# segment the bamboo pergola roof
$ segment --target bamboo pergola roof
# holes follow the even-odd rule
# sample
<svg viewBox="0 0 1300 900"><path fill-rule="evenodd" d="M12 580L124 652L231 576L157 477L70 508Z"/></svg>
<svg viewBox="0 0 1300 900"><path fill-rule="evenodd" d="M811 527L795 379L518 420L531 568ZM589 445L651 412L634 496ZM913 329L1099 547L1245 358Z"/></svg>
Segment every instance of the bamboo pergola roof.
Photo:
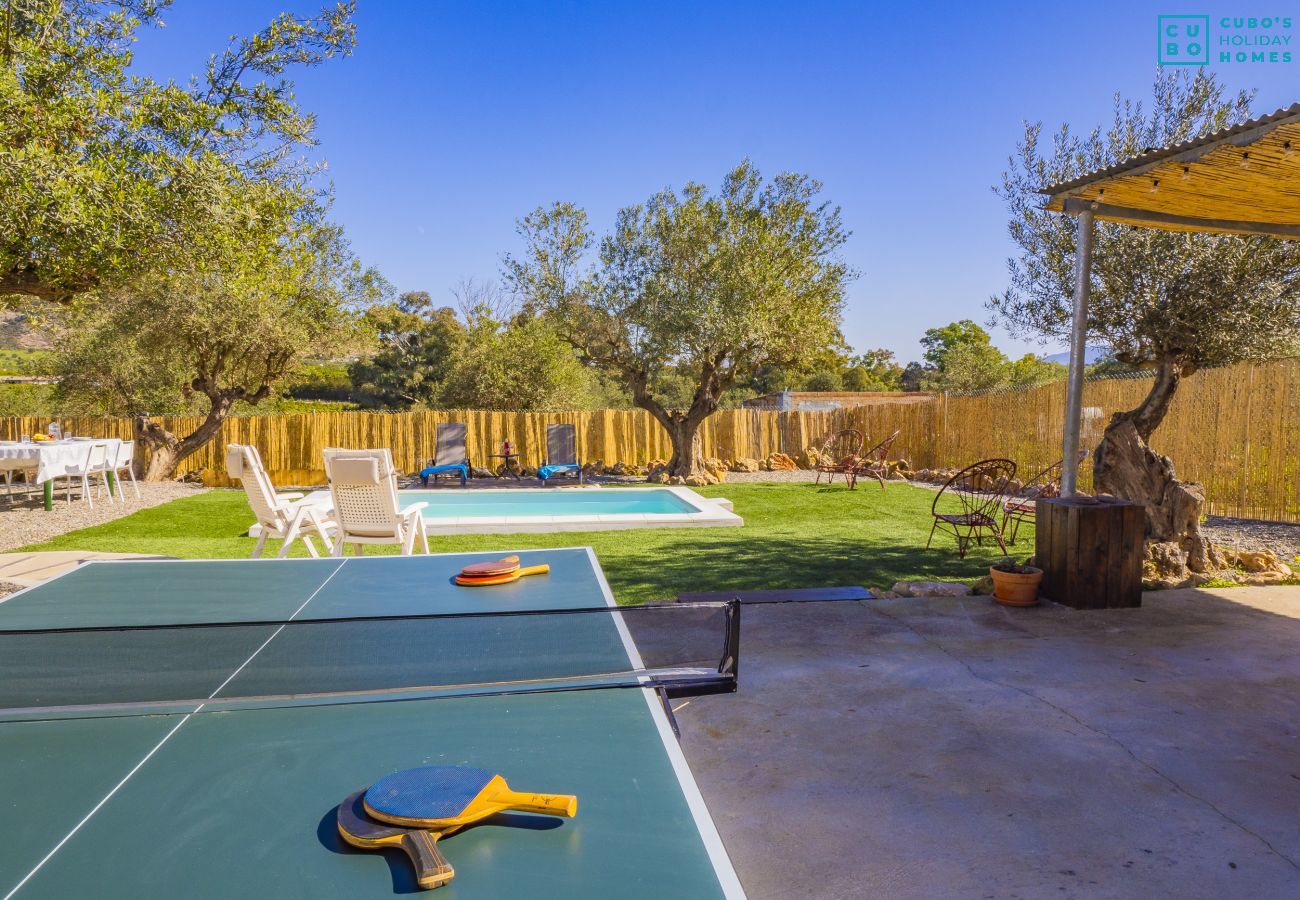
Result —
<svg viewBox="0 0 1300 900"><path fill-rule="evenodd" d="M1039 189L1049 197L1047 209L1072 214L1090 210L1098 220L1171 230L1264 235L1287 239L1300 239L1300 102L1278 111L1187 142L1145 152L1126 161L1073 180Z"/></svg>

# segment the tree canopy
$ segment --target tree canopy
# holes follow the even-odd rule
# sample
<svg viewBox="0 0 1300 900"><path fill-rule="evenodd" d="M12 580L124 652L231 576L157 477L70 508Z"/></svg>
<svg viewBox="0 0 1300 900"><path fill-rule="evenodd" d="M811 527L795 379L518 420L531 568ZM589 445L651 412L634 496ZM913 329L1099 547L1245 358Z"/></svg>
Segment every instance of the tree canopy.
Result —
<svg viewBox="0 0 1300 900"><path fill-rule="evenodd" d="M377 336L380 347L373 355L355 362L348 368L356 399L364 406L404 410L413 406L436 406L440 404L444 386L452 371L458 353L465 339L465 330L452 307L436 307L427 291L404 292L394 301L371 306L365 313L366 320Z"/></svg>
<svg viewBox="0 0 1300 900"><path fill-rule="evenodd" d="M205 261L194 268L134 281L129 288L94 294L94 302L79 303L71 313L54 361L63 408L137 417L137 433L152 450L147 478L169 477L176 464L211 440L237 404L255 405L269 398L304 359L353 351L362 336L357 309L380 294L383 284L374 273L361 270L337 228L320 226L302 230L286 238L273 254L256 253ZM168 412L201 415L202 422L188 434L174 435L150 417Z"/></svg>
<svg viewBox="0 0 1300 900"><path fill-rule="evenodd" d="M466 340L442 394L441 406L474 409L513 409L535 411L551 411L588 408L594 405L597 395L592 374L579 361L568 344L547 319L523 314L504 324L486 316L471 320Z"/></svg>
<svg viewBox="0 0 1300 900"><path fill-rule="evenodd" d="M380 347L376 353L351 365L349 370L356 388L356 399L364 406L392 409L449 408L539 410L582 409L596 404L598 396L594 378L547 320L513 311L506 299L489 285L464 282L453 291L459 309L436 307L428 292L407 292L391 303L376 304L366 311L366 319L378 336Z"/></svg>
<svg viewBox="0 0 1300 900"><path fill-rule="evenodd" d="M273 236L282 218L315 219L322 213L312 167L296 151L313 143L314 118L298 108L286 71L350 53L354 42L353 3L341 3L305 20L283 13L255 36L234 39L210 59L203 75L187 83L163 82L128 71L137 34L143 28L158 27L169 0L3 0L0 54L0 220L0 298L19 294L63 303L94 288L115 289L135 278L166 271L175 257L207 244L254 238L269 220Z"/></svg>
<svg viewBox="0 0 1300 900"><path fill-rule="evenodd" d="M986 330L970 319L964 319L939 328L927 329L920 342L924 348L924 358L927 364L935 369L942 370L950 353L958 348L973 347L991 347L991 337Z"/></svg>
<svg viewBox="0 0 1300 900"><path fill-rule="evenodd" d="M668 431L673 441L672 473L683 477L699 471L698 427L719 405L725 392L766 366L793 366L806 356L836 343L846 283L855 275L838 254L847 237L838 208L818 199L822 185L803 174L782 174L767 182L748 161L729 172L716 194L696 183L657 193L644 203L620 209L611 231L601 239L594 263L586 256L593 243L585 211L565 202L529 214L518 223L525 250L505 260L506 277L529 309L543 313L576 349L584 362L617 379L630 392L634 404L649 411ZM694 386L687 409L670 409L655 385L657 374L671 369L688 374Z"/></svg>
<svg viewBox="0 0 1300 900"><path fill-rule="evenodd" d="M1014 362L992 344L989 333L973 321L966 319L926 331L921 341L925 351L924 357L928 365L920 373L920 385L929 390L956 392L971 392L1005 388L1023 388L1062 378L1066 371L1065 367L1028 353Z"/></svg>
<svg viewBox="0 0 1300 900"><path fill-rule="evenodd" d="M868 351L851 358L843 380L845 389L852 391L896 391L904 389L902 383L904 367L898 363L893 352L886 349L882 348Z"/></svg>

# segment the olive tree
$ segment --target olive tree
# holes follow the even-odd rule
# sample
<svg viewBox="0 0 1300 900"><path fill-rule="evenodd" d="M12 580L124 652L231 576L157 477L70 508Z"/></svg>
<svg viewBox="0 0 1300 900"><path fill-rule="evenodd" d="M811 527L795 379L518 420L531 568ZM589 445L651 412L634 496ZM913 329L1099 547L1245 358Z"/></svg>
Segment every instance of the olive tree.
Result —
<svg viewBox="0 0 1300 900"><path fill-rule="evenodd" d="M267 252L247 252L134 282L130 288L92 295L71 314L54 361L62 408L134 417L137 437L151 450L146 479L155 480L171 477L179 463L216 437L223 422L240 406L255 406L269 398L305 359L351 351L364 339L359 308L377 298L386 287L378 276L360 268L336 227L320 224L299 228ZM173 434L155 415L164 413L196 415L200 422L186 434Z"/></svg>
<svg viewBox="0 0 1300 900"><path fill-rule="evenodd" d="M341 3L307 19L282 14L256 35L236 39L210 58L202 75L186 83L162 82L130 71L133 44L142 28L158 27L169 0L0 0L0 265L0 301L20 295L63 304L95 288L114 289L140 276L172 269L176 258L214 237L239 235L268 203L293 209L312 205L319 195L311 183L312 169L295 150L313 144L313 118L298 108L288 70L350 53L355 39L352 3Z"/></svg>
<svg viewBox="0 0 1300 900"><path fill-rule="evenodd" d="M1294 354L1300 344L1300 243L1265 238L1183 233L1097 222L1092 269L1087 342L1106 347L1118 362L1152 371L1155 380L1139 406L1114 414L1094 455L1096 488L1146 505L1148 553L1174 579L1214 568L1220 560L1198 529L1204 494L1200 485L1177 480L1172 461L1154 452L1148 444L1168 412L1181 380L1203 368ZM1045 210L1037 190L1109 166L1146 150L1196 138L1249 117L1249 96L1227 96L1212 76L1199 69L1195 75L1175 74L1158 77L1150 105L1116 99L1111 125L1078 135L1064 125L1045 148L1040 124L1029 125L998 191L1009 207L1009 231L1021 254L1009 262L1010 287L989 304L1014 331L1065 340L1069 333L1076 231L1072 219Z"/></svg>
<svg viewBox="0 0 1300 900"><path fill-rule="evenodd" d="M838 208L818 199L822 185L803 174L782 174L768 181L747 161L728 173L716 194L697 182L687 184L680 193L668 189L618 212L612 230L600 240L594 262L586 259L593 242L585 211L567 202L536 210L518 222L524 253L505 259L505 277L529 309L544 313L587 363L626 386L635 405L648 411L668 432L673 448L668 474L685 478L703 471L699 427L719 406L725 391L767 366L789 366L836 343L845 287L853 273L838 253L847 238ZM665 375L687 373L693 386L687 406L671 409L658 383Z"/></svg>

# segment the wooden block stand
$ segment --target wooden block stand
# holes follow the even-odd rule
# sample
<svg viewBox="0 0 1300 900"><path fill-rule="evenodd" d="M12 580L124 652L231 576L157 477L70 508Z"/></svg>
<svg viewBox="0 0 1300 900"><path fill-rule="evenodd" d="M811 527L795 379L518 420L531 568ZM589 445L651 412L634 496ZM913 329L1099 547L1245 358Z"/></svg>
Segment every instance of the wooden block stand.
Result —
<svg viewBox="0 0 1300 900"><path fill-rule="evenodd" d="M1140 504L1124 500L1080 497L1041 499L1036 503L1036 559L1044 574L1040 589L1040 596L1077 609L1132 608L1141 606L1145 520L1144 507Z"/></svg>

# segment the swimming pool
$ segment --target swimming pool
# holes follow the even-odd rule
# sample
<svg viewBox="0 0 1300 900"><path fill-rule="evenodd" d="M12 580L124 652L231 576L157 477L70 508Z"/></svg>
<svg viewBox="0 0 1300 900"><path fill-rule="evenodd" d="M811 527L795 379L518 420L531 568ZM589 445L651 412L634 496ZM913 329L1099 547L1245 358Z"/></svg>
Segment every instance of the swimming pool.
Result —
<svg viewBox="0 0 1300 900"><path fill-rule="evenodd" d="M419 501L427 504L422 513L429 534L532 533L679 527L734 527L743 525L743 519L734 513L730 501L722 498L707 498L686 487L608 488L590 486L567 488L531 489L420 489L399 491L399 500L404 509ZM329 504L329 491L314 491L304 502Z"/></svg>
<svg viewBox="0 0 1300 900"><path fill-rule="evenodd" d="M632 515L688 514L698 512L700 507L667 489L553 490L487 490L447 491L434 489L402 491L398 493L404 508L416 502L426 502L424 517L429 520L466 517L480 518L539 516Z"/></svg>

